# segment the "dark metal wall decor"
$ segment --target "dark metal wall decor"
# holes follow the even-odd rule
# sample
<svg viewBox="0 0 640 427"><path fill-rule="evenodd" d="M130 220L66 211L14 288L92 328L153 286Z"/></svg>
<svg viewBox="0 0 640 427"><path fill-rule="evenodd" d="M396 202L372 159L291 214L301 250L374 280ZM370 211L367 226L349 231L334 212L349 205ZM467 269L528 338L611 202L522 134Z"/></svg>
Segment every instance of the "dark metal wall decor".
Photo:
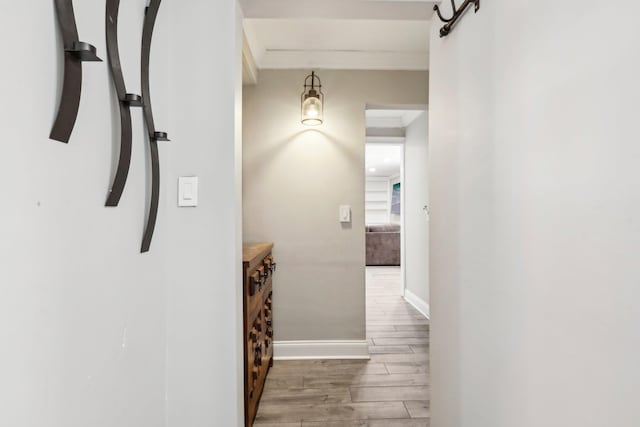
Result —
<svg viewBox="0 0 640 427"><path fill-rule="evenodd" d="M451 0L453 15L451 19L444 18L440 11L439 5L434 5L434 10L442 21L446 23L440 30L440 37L446 37L452 30L458 20L465 12L468 6L472 4L475 5L475 13L479 12L480 6L480 0L465 0L461 7L458 9L455 4L455 0Z"/></svg>
<svg viewBox="0 0 640 427"><path fill-rule="evenodd" d="M157 17L162 0L151 0L145 11L142 39L141 74L142 95L127 93L120 57L118 38L118 19L120 0L106 0L106 42L111 76L118 100L120 119L120 151L116 173L106 203L108 207L118 206L126 184L132 156L132 126L131 107L142 107L149 140L149 149L151 160L151 194L149 210L141 248L142 253L149 251L157 220L160 190L160 163L158 145L158 141L169 141L167 133L156 130L150 96L150 58L152 38ZM88 43L79 41L72 0L55 0L56 10L64 44L65 59L64 66L64 78L60 105L50 138L64 142L68 142L77 118L82 84L82 61L102 61L96 55L96 48Z"/></svg>
<svg viewBox="0 0 640 427"><path fill-rule="evenodd" d="M127 93L120 60L118 40L118 17L120 0L106 0L106 35L107 49L112 78L118 99L120 115L120 153L115 177L105 205L111 207L118 206L127 180L130 165L132 149L132 127L130 107L142 107L142 96Z"/></svg>
<svg viewBox="0 0 640 427"><path fill-rule="evenodd" d="M158 147L157 141L169 141L168 137L166 132L156 131L153 113L150 92L150 54L154 28L158 12L161 4L161 0L151 0L150 5L146 8L143 28L142 47L141 74L142 86L143 108L147 130L149 136L152 176L151 200L149 210L148 218L142 242L141 252L148 252L150 247L156 223L159 202L160 182L160 165Z"/></svg>
<svg viewBox="0 0 640 427"><path fill-rule="evenodd" d="M151 0L145 11L142 40L141 71L141 79L142 95L127 93L120 61L118 41L118 16L120 0L107 0L106 21L107 47L112 76L119 103L121 122L120 154L115 178L106 205L111 206L117 206L122 195L126 182L131 161L132 141L131 107L142 107L149 138L149 144L151 160L151 198L148 216L141 248L142 254L149 251L156 223L159 204L160 182L160 164L157 141L169 141L166 132L156 131L154 120L150 92L150 54L154 28L160 5L162 0Z"/></svg>
<svg viewBox="0 0 640 427"><path fill-rule="evenodd" d="M90 44L79 40L72 0L55 0L55 6L64 46L64 70L63 85L60 103L54 124L50 135L50 139L68 143L78 115L82 84L82 62L98 62L102 61L96 54L96 48Z"/></svg>

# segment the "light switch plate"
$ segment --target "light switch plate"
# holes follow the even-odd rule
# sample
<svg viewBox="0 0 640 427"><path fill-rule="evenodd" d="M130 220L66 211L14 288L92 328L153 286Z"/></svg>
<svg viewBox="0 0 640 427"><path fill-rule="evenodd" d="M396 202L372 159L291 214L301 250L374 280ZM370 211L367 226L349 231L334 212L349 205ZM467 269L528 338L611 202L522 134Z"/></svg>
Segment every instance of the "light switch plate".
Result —
<svg viewBox="0 0 640 427"><path fill-rule="evenodd" d="M194 207L198 206L198 177L194 176L190 177L179 177L178 188L178 207Z"/></svg>
<svg viewBox="0 0 640 427"><path fill-rule="evenodd" d="M347 205L341 205L339 209L339 219L341 223L351 223L351 206Z"/></svg>

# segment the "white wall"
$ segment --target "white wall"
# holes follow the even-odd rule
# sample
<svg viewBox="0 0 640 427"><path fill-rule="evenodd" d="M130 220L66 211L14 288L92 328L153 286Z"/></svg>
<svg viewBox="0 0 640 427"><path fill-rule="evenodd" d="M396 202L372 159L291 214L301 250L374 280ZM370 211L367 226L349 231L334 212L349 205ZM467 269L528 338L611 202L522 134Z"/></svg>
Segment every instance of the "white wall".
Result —
<svg viewBox="0 0 640 427"><path fill-rule="evenodd" d="M168 295L167 410L168 425L172 427L244 425L242 393L243 376L242 327L242 232L241 136L242 100L242 20L236 1L214 2L203 0L188 2L174 0L169 11L173 21L171 37L171 93L173 102L172 135L176 137L165 156L171 159L173 179L168 181L169 219L174 226L170 229L168 266L170 282ZM200 177L200 194L199 207L195 209L176 209L178 175L196 175Z"/></svg>
<svg viewBox="0 0 640 427"><path fill-rule="evenodd" d="M380 224L388 224L390 220L390 200L389 179L384 177L367 177L365 183L365 224L369 225Z"/></svg>
<svg viewBox="0 0 640 427"><path fill-rule="evenodd" d="M425 111L406 128L404 174L405 178L403 184L404 198L403 213L404 217L405 261L404 270L407 295L424 312L428 315L429 293L429 218L423 207L429 204L428 141L428 119Z"/></svg>
<svg viewBox="0 0 640 427"><path fill-rule="evenodd" d="M320 73L326 98L325 123L322 127L311 129L300 124L300 95L303 81L309 70L261 71L258 85L245 88L244 109L244 228L246 241L274 241L274 253L279 267L274 283L275 340L279 341L306 340L365 340L365 288L364 284L365 244L365 109L367 103L388 104L426 104L428 74L423 72L324 71ZM346 227L338 222L338 209L341 204L352 205L354 222Z"/></svg>
<svg viewBox="0 0 640 427"><path fill-rule="evenodd" d="M11 56L0 71L0 118L3 134L0 179L2 187L0 233L0 425L25 427L114 426L240 426L239 382L241 358L239 324L238 274L240 245L239 167L233 141L238 135L234 128L234 87L240 76L233 42L239 27L234 2L166 1L161 8L152 51L152 88L157 126L168 131L173 142L160 145L162 179L161 202L157 227L150 254L141 255L139 251L146 214L147 152L141 111L133 110L134 150L128 183L119 208L104 208L117 154L118 119L107 62L85 64L81 109L69 146L47 139L58 104L62 69L54 2L0 2L0 47ZM129 91L139 92L140 37L145 0L122 2L120 26L121 53ZM97 46L99 55L106 61L104 3L75 1L80 38ZM189 211L176 208L176 177L193 173L201 176L201 207Z"/></svg>
<svg viewBox="0 0 640 427"><path fill-rule="evenodd" d="M441 40L433 27L430 82L431 312L432 424L439 427L598 427L605 426L630 427L638 425L637 392L640 388L638 357L640 350L640 263L637 256L640 245L640 150L637 122L640 87L639 24L640 6L638 2L555 1L523 2L496 0L483 3L479 14L467 13L449 37Z"/></svg>

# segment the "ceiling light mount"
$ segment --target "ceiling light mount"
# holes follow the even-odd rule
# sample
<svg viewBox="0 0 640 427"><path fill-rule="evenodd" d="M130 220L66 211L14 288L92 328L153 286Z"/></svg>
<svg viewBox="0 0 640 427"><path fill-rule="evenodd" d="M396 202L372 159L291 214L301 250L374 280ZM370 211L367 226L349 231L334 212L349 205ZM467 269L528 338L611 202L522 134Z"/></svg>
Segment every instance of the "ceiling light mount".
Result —
<svg viewBox="0 0 640 427"><path fill-rule="evenodd" d="M440 37L446 37L452 30L459 18L466 12L467 8L471 5L475 5L475 13L479 12L480 6L480 0L465 0L461 7L459 9L456 7L455 0L451 0L453 15L451 19L444 18L440 11L439 5L434 5L434 10L442 21L446 23L440 30Z"/></svg>
<svg viewBox="0 0 640 427"><path fill-rule="evenodd" d="M304 90L301 96L301 123L308 126L317 126L323 124L324 102L324 95L322 91L322 86L320 78L313 72L305 78L304 85Z"/></svg>

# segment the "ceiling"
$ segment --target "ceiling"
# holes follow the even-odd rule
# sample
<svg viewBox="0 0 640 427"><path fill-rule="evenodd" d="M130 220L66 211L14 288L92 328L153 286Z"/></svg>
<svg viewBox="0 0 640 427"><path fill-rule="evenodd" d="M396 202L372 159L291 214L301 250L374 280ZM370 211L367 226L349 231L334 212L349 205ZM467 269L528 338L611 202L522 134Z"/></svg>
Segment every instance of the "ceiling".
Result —
<svg viewBox="0 0 640 427"><path fill-rule="evenodd" d="M368 142L366 145L366 176L377 177L389 177L400 173L402 160L402 144L404 140L405 129L419 117L426 110L420 109L395 109L387 107L388 108L369 108L365 111L367 134L372 130L382 131L387 130L397 130L402 132L398 134L402 137L394 136L367 137Z"/></svg>
<svg viewBox="0 0 640 427"><path fill-rule="evenodd" d="M380 109L368 109L366 112L366 128L405 128L411 124L418 116L424 112L423 110Z"/></svg>
<svg viewBox="0 0 640 427"><path fill-rule="evenodd" d="M257 69L299 69L303 68L338 69L402 70L428 70L429 32L435 1L370 0L241 0L245 17L244 28L248 47Z"/></svg>
<svg viewBox="0 0 640 427"><path fill-rule="evenodd" d="M425 0L239 0L246 18L279 18L292 19L307 18L329 19L334 18L360 20L358 19L429 20L433 15L433 6L441 1Z"/></svg>
<svg viewBox="0 0 640 427"><path fill-rule="evenodd" d="M366 144L366 176L388 177L400 174L402 158L402 147L398 145L376 144Z"/></svg>

